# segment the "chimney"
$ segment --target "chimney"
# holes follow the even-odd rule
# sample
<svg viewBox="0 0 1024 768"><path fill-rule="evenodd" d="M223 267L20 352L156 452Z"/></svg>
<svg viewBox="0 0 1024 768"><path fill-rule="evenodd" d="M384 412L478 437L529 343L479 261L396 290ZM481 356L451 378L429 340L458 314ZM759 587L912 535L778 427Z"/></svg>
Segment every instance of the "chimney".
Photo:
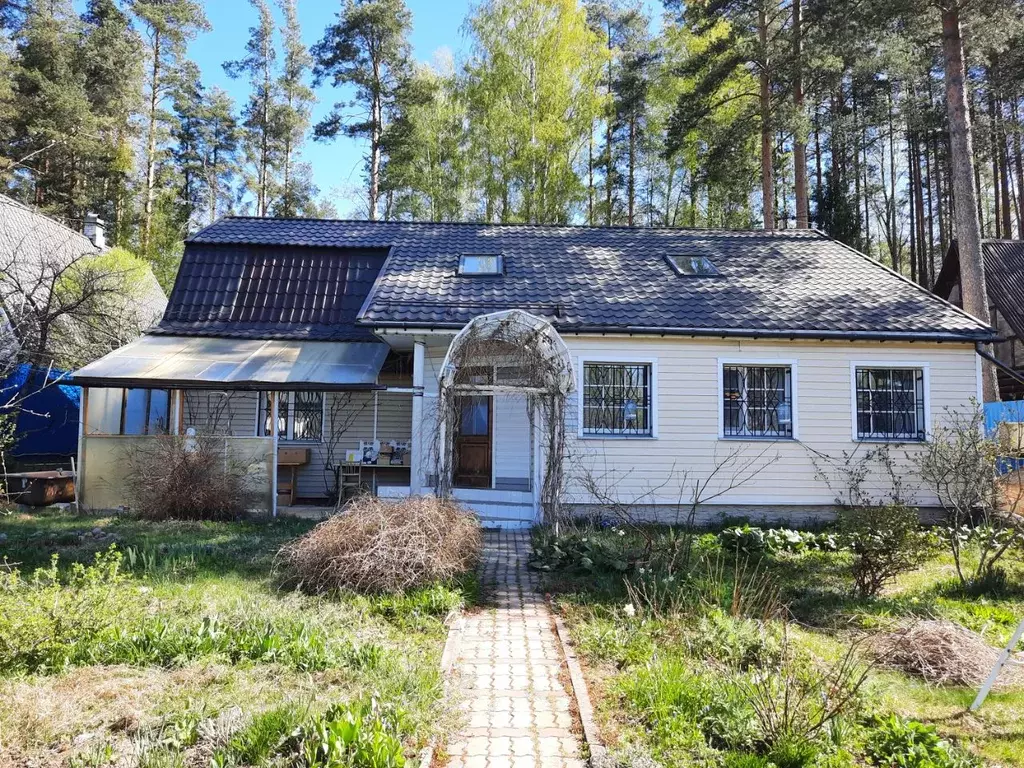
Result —
<svg viewBox="0 0 1024 768"><path fill-rule="evenodd" d="M106 248L105 237L105 222L95 213L87 213L84 219L84 234L97 248L101 250Z"/></svg>

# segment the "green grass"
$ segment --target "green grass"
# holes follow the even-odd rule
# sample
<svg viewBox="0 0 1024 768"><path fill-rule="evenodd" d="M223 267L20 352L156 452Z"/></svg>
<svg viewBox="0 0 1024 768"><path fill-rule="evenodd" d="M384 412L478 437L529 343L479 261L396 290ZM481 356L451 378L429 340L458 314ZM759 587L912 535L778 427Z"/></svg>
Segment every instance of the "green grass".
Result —
<svg viewBox="0 0 1024 768"><path fill-rule="evenodd" d="M125 517L97 518L46 511L0 517L0 558L7 564L0 572L0 700L0 764L99 766L122 764L134 754L141 766L286 764L307 749L334 750L339 761L375 743L380 757L360 765L386 766L394 764L393 741L407 755L450 725L439 668L447 614L476 593L473 578L452 586L436 585L402 595L313 597L281 588L274 566L279 546L312 528L312 522L291 520L204 523L148 522ZM352 736L353 719L364 721L359 735Z"/></svg>
<svg viewBox="0 0 1024 768"><path fill-rule="evenodd" d="M1024 687L995 692L977 715L966 712L977 690L936 686L898 672L873 669L845 712L819 731L804 735L805 723L813 719L813 703L827 694L820 677L836 670L858 633L912 617L950 619L978 632L994 647L1003 646L1024 614L1024 563L1017 554L1003 563L1009 578L996 588L972 593L961 588L950 556L940 553L919 569L902 576L879 597L871 601L853 596L849 554L835 551L765 556L752 577L752 557L742 591L752 592L767 583L774 587L795 621L762 623L756 611L746 611L752 618L728 615L737 558L717 551L717 536L704 534L696 547L706 555L689 568L679 568L678 533L651 527L643 531L589 530L577 535L587 541L553 545L543 532L535 538L536 565L547 571L544 588L551 591L578 645L607 738L626 764L652 758L664 765L721 765L738 768L801 768L805 766L912 765L958 768L981 761L996 765L1024 765ZM810 692L785 729L769 723L752 703L761 685L777 703ZM649 585L646 597L626 592L625 582ZM649 537L653 542L653 557L643 560Z"/></svg>

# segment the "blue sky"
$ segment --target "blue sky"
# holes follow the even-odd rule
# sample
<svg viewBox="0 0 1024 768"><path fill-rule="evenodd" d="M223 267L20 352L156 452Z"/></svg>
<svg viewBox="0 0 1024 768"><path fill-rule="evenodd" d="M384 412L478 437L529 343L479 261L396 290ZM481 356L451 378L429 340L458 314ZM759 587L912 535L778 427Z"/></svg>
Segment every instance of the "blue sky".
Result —
<svg viewBox="0 0 1024 768"><path fill-rule="evenodd" d="M200 67L206 87L218 86L229 92L241 108L248 96L248 83L227 77L222 66L224 61L242 57L251 26L256 23L256 12L247 0L211 0L206 3L206 12L213 29L199 36L190 46L189 55ZM345 196L362 183L363 142L340 137L329 143L307 141L302 157L312 165L315 181L324 196L334 204L341 216L352 212L353 204ZM470 9L470 0L407 0L413 19L411 42L415 59L429 63L439 50L447 49L457 56L468 45L460 29ZM309 46L321 39L325 27L334 20L342 5L341 0L298 0L297 5L304 39ZM345 100L345 95L324 84L316 91L320 100L314 110L314 120L326 114L335 102Z"/></svg>

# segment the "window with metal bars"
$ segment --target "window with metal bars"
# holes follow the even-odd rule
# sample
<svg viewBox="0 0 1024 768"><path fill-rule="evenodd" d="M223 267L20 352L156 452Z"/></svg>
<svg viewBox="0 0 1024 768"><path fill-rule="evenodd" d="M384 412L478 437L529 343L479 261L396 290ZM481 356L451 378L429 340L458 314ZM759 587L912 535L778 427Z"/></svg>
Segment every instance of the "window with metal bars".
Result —
<svg viewBox="0 0 1024 768"><path fill-rule="evenodd" d="M582 404L583 435L611 435L649 437L653 435L652 394L652 364L583 363Z"/></svg>
<svg viewBox="0 0 1024 768"><path fill-rule="evenodd" d="M300 441L321 441L323 436L324 408L324 393L315 391L279 392L278 415L278 434L280 439ZM270 435L272 410L270 400L265 393L260 393L260 406L259 435Z"/></svg>
<svg viewBox="0 0 1024 768"><path fill-rule="evenodd" d="M793 437L792 371L790 366L746 365L731 365L723 365L722 387L723 409L723 435L727 437L743 437L784 439Z"/></svg>
<svg viewBox="0 0 1024 768"><path fill-rule="evenodd" d="M926 439L926 428L924 388L924 370L919 368L895 368L857 367L855 371L856 421L857 438L863 440L889 440L922 441Z"/></svg>

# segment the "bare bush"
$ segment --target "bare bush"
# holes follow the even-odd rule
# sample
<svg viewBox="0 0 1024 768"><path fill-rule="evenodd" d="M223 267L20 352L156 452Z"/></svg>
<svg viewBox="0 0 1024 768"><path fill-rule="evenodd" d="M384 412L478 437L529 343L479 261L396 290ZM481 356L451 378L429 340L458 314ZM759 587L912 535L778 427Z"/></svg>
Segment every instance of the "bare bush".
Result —
<svg viewBox="0 0 1024 768"><path fill-rule="evenodd" d="M981 582L992 573L997 563L1011 548L1024 543L1024 519L1017 513L1023 486L1009 482L1000 482L998 473L1001 446L984 434L984 415L979 407L969 414L950 412L943 426L935 430L920 461L920 473L937 497L946 517L947 539L958 576L965 586ZM969 569L964 557L964 547L971 544L978 545L973 569Z"/></svg>
<svg viewBox="0 0 1024 768"><path fill-rule="evenodd" d="M882 666L924 679L930 684L976 687L984 682L998 659L999 651L989 646L981 636L953 622L940 620L924 620L916 623L901 631L879 634L871 640L871 649ZM1007 665L1004 669L1003 684L1023 682L1022 670Z"/></svg>
<svg viewBox="0 0 1024 768"><path fill-rule="evenodd" d="M132 511L147 519L212 520L230 520L243 516L254 503L253 493L246 484L247 466L227 455L223 440L207 436L160 436L133 443L123 456L123 493Z"/></svg>
<svg viewBox="0 0 1024 768"><path fill-rule="evenodd" d="M342 514L330 518L299 539L283 547L279 554L287 578L309 592L320 593L343 589L367 593L398 591L454 578L473 567L479 558L482 540L479 524L471 513L451 500L428 497L412 497L398 502L366 496L353 500Z"/></svg>

